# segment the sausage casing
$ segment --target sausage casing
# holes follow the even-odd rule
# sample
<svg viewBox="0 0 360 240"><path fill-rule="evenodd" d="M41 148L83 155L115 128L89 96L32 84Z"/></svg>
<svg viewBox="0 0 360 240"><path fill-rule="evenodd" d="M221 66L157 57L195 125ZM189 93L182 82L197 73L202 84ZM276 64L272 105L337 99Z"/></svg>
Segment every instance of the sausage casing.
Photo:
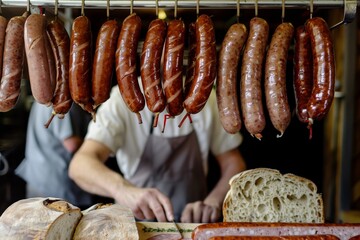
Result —
<svg viewBox="0 0 360 240"><path fill-rule="evenodd" d="M312 61L313 63L309 34L305 31L304 26L299 26L296 30L295 36L294 63L294 78L293 83L295 99L296 107L296 114L299 121L306 123L308 120L307 106L312 90L313 83L312 72Z"/></svg>
<svg viewBox="0 0 360 240"><path fill-rule="evenodd" d="M46 30L47 22L46 17L40 14L31 14L26 20L24 28L24 33L25 51L27 60L30 83L32 94L35 100L41 104L47 105L51 105L51 101L54 93L55 73L54 59L49 59L53 56L48 37Z"/></svg>
<svg viewBox="0 0 360 240"><path fill-rule="evenodd" d="M70 66L69 71L69 83L70 91L73 101L83 108L86 111L92 114L94 119L94 111L92 106L91 91L91 68L92 64L91 57L91 39L92 37L90 20L85 16L80 16L73 20L71 33L70 44L70 57L69 62Z"/></svg>
<svg viewBox="0 0 360 240"><path fill-rule="evenodd" d="M195 26L197 47L196 48L196 59L194 77L189 92L186 97L184 102L184 106L186 110L189 114L195 114L199 112L205 105L213 87L216 75L216 51L215 32L212 20L208 15L203 14L197 18Z"/></svg>
<svg viewBox="0 0 360 240"><path fill-rule="evenodd" d="M261 134L266 124L263 106L262 93L262 75L264 59L269 36L269 25L263 18L255 17L250 20L250 26L249 33L243 54L241 71L240 90L240 98L242 114L245 128L252 135L259 139L263 138Z"/></svg>
<svg viewBox="0 0 360 240"><path fill-rule="evenodd" d="M265 80L264 87L265 91L266 103L272 125L281 133L276 137L281 137L291 121L291 114L288 101L286 81L286 66L289 47L294 34L294 28L292 24L284 22L280 24L275 30L272 37L266 57L265 70Z"/></svg>
<svg viewBox="0 0 360 240"><path fill-rule="evenodd" d="M15 106L20 94L21 79L22 73L24 53L24 26L26 19L24 16L15 16L10 19L6 27L6 33L4 41L3 60L2 70L2 74L0 86L0 112L5 112L11 110Z"/></svg>
<svg viewBox="0 0 360 240"><path fill-rule="evenodd" d="M184 86L184 95L185 97L188 93L191 87L192 82L194 78L194 71L196 59L196 49L197 43L196 45L196 40L195 23L190 23L188 28L188 53L186 73L185 81Z"/></svg>
<svg viewBox="0 0 360 240"><path fill-rule="evenodd" d="M166 101L164 93L162 89L161 83L160 66L163 47L166 35L166 22L160 19L154 19L150 24L145 38L143 47L141 55L141 65L140 69L143 88L144 94L146 100L146 104L149 110L154 113L158 113L164 110L166 105Z"/></svg>
<svg viewBox="0 0 360 240"><path fill-rule="evenodd" d="M142 122L140 112L145 106L145 100L139 85L136 64L137 48L141 30L141 20L139 16L134 13L125 18L123 22L119 36L117 44L116 55L116 74L119 90L121 94L123 99L127 106L132 112L137 113L138 118L140 123Z"/></svg>
<svg viewBox="0 0 360 240"><path fill-rule="evenodd" d="M236 23L229 28L223 40L219 56L218 65L218 72L216 85L216 90L217 102L220 116L220 120L223 127L228 133L235 133L240 131L242 122L241 121L239 106L239 102L237 90L238 88L238 82L237 78L238 66L241 53L243 47L247 37L247 30L244 24Z"/></svg>
<svg viewBox="0 0 360 240"><path fill-rule="evenodd" d="M331 106L334 96L335 86L335 65L333 45L330 31L326 22L321 18L317 17L308 20L305 25L305 30L309 33L313 59L313 86L311 95L308 103L307 110L309 118L309 125L311 125L314 120L321 120L328 112Z"/></svg>
<svg viewBox="0 0 360 240"><path fill-rule="evenodd" d="M163 83L163 87L167 102L167 110L170 115L173 116L179 115L183 110L184 93L183 92L183 80L182 75L183 61L185 38L185 26L183 21L175 19L175 20L170 21L167 30L167 34L165 42L164 53Z"/></svg>
<svg viewBox="0 0 360 240"><path fill-rule="evenodd" d="M73 101L71 97L69 86L69 64L70 42L70 37L62 23L58 20L54 20L49 23L47 27L47 31L52 48L55 60L56 72L56 86L54 94L52 101L53 107L53 114L57 115L59 118L63 118L70 109L72 105Z"/></svg>
<svg viewBox="0 0 360 240"><path fill-rule="evenodd" d="M2 75L2 71L3 53L5 39L6 27L8 22L6 18L2 16L0 16L0 80Z"/></svg>
<svg viewBox="0 0 360 240"><path fill-rule="evenodd" d="M116 46L119 33L120 29L118 24L116 20L107 20L101 27L98 34L96 44L92 72L92 93L93 107L95 108L105 101L110 97L111 83L115 58Z"/></svg>

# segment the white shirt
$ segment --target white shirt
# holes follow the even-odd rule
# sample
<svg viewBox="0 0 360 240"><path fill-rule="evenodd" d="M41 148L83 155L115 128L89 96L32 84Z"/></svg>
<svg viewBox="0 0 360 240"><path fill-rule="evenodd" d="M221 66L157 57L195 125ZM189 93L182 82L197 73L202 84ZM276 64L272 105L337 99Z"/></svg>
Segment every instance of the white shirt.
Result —
<svg viewBox="0 0 360 240"><path fill-rule="evenodd" d="M143 123L139 124L136 114L129 110L122 98L118 87L114 85L109 99L99 107L96 116L96 122L90 123L86 139L91 139L100 142L108 147L116 156L119 167L126 179L132 176L136 170L150 133L151 121L154 114L148 110L147 106L140 112ZM242 140L240 133L234 134L228 134L223 128L220 122L216 101L215 91L212 92L207 103L199 113L191 115L192 121L192 125L187 117L180 129L178 126L183 117L186 115L186 111L174 118L167 119L165 128L163 134L162 131L164 124L164 116L167 112L160 113L157 127L153 129L152 134L167 137L175 137L189 134L194 129L196 132L202 155L203 164L205 175L208 171L208 159L209 149L215 156L237 147L241 144Z"/></svg>

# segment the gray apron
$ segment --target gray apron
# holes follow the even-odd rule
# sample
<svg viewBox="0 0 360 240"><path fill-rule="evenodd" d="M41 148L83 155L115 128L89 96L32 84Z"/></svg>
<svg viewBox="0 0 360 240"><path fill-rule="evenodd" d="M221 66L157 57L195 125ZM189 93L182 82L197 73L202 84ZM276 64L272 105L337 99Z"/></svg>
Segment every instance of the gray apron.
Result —
<svg viewBox="0 0 360 240"><path fill-rule="evenodd" d="M202 164L202 159L199 144L194 130L189 134L185 136L167 138L153 135L151 130L143 153L141 157L139 165L133 176L127 180L139 187L146 187L157 188L164 194L169 197L173 205L175 221L179 221L183 210L187 203L203 200L207 193L207 188L206 179Z"/></svg>

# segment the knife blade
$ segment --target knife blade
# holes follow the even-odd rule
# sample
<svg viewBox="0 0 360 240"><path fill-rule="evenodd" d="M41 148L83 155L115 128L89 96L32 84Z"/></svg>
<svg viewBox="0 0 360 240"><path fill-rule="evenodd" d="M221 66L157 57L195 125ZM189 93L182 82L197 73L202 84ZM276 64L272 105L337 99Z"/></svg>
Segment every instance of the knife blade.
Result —
<svg viewBox="0 0 360 240"><path fill-rule="evenodd" d="M180 236L179 240L184 238L183 237L183 236L181 231L179 227L175 221L174 219L172 222L175 226L175 227L179 234L179 238Z"/></svg>

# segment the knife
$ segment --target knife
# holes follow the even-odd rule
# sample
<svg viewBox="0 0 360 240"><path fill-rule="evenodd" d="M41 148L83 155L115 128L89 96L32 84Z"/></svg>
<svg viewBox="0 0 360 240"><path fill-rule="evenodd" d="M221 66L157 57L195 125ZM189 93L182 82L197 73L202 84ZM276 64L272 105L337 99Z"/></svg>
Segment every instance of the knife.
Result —
<svg viewBox="0 0 360 240"><path fill-rule="evenodd" d="M181 231L179 227L176 223L174 219L172 222L175 226L175 227L179 234L180 238L178 239L183 239L183 236Z"/></svg>

